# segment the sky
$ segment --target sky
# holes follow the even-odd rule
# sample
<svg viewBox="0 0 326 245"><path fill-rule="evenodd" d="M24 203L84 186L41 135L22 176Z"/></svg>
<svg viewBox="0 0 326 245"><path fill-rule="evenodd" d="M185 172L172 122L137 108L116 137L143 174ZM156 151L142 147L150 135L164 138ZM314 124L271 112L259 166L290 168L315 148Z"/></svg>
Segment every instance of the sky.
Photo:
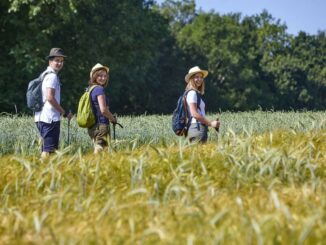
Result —
<svg viewBox="0 0 326 245"><path fill-rule="evenodd" d="M195 0L197 9L201 8L205 12L212 10L221 14L240 12L244 16L248 15L249 16L261 13L265 9L276 19L280 19L282 24L286 24L288 33L295 35L297 35L299 31L303 31L312 35L318 34L318 30L326 31L326 0ZM157 0L158 3L161 3L165 0Z"/></svg>

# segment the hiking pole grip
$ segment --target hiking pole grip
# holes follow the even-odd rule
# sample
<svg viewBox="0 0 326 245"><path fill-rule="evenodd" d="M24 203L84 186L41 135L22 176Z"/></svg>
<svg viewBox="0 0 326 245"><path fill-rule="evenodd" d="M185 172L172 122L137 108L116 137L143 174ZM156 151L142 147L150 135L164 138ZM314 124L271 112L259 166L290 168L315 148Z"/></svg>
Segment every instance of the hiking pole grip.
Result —
<svg viewBox="0 0 326 245"><path fill-rule="evenodd" d="M113 125L113 139L114 141L116 137L115 136L115 129L116 123L112 123ZM113 117L116 119L116 118L115 114Z"/></svg>
<svg viewBox="0 0 326 245"><path fill-rule="evenodd" d="M113 123L115 124L119 126L121 127L119 128L123 128L123 127L120 123L116 122L117 123Z"/></svg>
<svg viewBox="0 0 326 245"><path fill-rule="evenodd" d="M219 126L215 128L216 132L220 132L219 131L220 124ZM219 118L215 118L217 119L215 120L219 122Z"/></svg>
<svg viewBox="0 0 326 245"><path fill-rule="evenodd" d="M116 121L117 122L113 123L113 125L117 125L121 128L123 128L123 126L119 123ZM115 114L114 116L115 120L117 118Z"/></svg>

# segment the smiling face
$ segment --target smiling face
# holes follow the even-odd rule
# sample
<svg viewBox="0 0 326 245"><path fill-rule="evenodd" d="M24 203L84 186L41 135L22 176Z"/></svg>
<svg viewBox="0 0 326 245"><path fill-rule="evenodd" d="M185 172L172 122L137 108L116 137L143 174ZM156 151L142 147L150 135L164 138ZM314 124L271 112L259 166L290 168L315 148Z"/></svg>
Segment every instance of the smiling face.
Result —
<svg viewBox="0 0 326 245"><path fill-rule="evenodd" d="M198 89L203 83L203 74L201 73L197 73L193 75L192 78L194 82L194 83Z"/></svg>
<svg viewBox="0 0 326 245"><path fill-rule="evenodd" d="M105 86L108 80L109 76L106 70L102 69L98 71L95 74L96 79L96 83L102 86Z"/></svg>
<svg viewBox="0 0 326 245"><path fill-rule="evenodd" d="M187 86L186 85L186 90L192 89L196 90L202 94L203 96L205 88L204 74L202 72L198 72L194 74L189 78Z"/></svg>
<svg viewBox="0 0 326 245"><path fill-rule="evenodd" d="M54 57L49 60L49 65L55 72L59 72L62 68L64 63L64 57Z"/></svg>

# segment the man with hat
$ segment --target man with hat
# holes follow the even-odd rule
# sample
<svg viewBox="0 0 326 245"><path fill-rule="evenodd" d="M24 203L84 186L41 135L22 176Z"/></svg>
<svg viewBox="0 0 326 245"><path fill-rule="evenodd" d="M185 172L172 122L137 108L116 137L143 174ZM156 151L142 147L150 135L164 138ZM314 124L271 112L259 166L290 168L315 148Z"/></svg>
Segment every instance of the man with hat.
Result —
<svg viewBox="0 0 326 245"><path fill-rule="evenodd" d="M42 148L41 159L44 160L45 159L58 148L59 144L60 126L60 117L62 116L70 120L73 115L69 112L65 111L60 104L60 100L61 88L60 80L58 76L59 71L63 68L64 59L66 56L61 48L52 48L49 54L46 58L48 61L48 67L41 75L45 74L42 85L42 97L44 105L41 111L35 113L35 117L34 117L37 127L42 138Z"/></svg>

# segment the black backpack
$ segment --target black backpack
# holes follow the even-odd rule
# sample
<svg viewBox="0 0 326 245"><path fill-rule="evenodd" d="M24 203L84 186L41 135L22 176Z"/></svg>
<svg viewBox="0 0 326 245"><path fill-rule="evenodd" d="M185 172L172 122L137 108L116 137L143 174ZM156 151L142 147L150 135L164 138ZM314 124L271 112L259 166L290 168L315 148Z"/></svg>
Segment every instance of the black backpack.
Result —
<svg viewBox="0 0 326 245"><path fill-rule="evenodd" d="M177 102L177 106L175 110L173 111L172 120L172 128L175 134L179 136L187 136L188 128L191 122L191 118L190 113L189 113L187 108L186 97L189 91L192 91L190 90L184 92L184 94L180 96ZM199 108L201 98L200 94L196 91L197 97L197 108Z"/></svg>
<svg viewBox="0 0 326 245"><path fill-rule="evenodd" d="M36 112L41 111L44 104L43 105L42 94L42 83L45 76L50 73L53 73L53 71L49 71L42 73L39 77L29 82L26 95L27 103L27 107L33 111Z"/></svg>

